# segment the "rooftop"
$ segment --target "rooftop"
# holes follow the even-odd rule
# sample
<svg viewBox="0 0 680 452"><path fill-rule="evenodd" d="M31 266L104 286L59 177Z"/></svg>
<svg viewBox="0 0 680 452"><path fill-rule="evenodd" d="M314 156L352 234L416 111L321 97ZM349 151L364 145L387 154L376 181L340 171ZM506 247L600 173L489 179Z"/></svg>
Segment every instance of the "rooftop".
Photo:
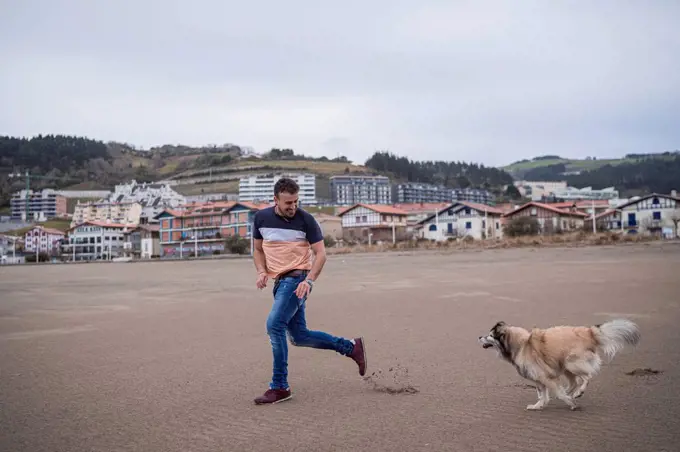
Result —
<svg viewBox="0 0 680 452"><path fill-rule="evenodd" d="M368 204L358 203L343 210L337 213L339 217L350 211L358 207L363 207L374 211L382 214L403 215L408 215L408 212L402 209L394 207L389 205L375 204Z"/></svg>

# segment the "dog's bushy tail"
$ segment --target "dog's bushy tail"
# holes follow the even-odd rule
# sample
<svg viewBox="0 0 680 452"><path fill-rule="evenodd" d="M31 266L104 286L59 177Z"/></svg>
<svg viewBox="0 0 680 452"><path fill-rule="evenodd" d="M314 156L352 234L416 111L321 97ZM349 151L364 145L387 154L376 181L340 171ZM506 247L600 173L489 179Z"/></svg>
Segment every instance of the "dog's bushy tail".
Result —
<svg viewBox="0 0 680 452"><path fill-rule="evenodd" d="M615 319L593 327L594 335L603 354L604 354L610 362L614 357L624 346L629 345L634 346L638 344L640 340L640 331L638 325L631 321L626 319Z"/></svg>

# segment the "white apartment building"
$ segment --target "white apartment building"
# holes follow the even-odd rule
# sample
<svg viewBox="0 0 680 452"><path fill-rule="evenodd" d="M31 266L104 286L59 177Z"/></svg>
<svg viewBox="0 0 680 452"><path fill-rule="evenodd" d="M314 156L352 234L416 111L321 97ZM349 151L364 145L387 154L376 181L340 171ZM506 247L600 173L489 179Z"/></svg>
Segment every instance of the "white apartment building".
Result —
<svg viewBox="0 0 680 452"><path fill-rule="evenodd" d="M15 220L32 221L30 220L44 221L47 219L66 216L67 210L67 205L66 198L53 189L44 189L39 191L28 190L22 190L14 193L10 201L11 211L11 218Z"/></svg>
<svg viewBox="0 0 680 452"><path fill-rule="evenodd" d="M66 198L72 199L73 198L84 198L99 199L104 198L110 195L111 191L109 190L56 190L56 193Z"/></svg>
<svg viewBox="0 0 680 452"><path fill-rule="evenodd" d="M56 229L49 228L45 228L41 226L37 226L27 231L24 237L24 251L31 253L45 253L49 255L58 254L60 247L60 242L65 236L64 232Z"/></svg>
<svg viewBox="0 0 680 452"><path fill-rule="evenodd" d="M274 187L277 181L283 177L287 177L296 181L300 188L299 195L299 199L300 205L317 205L316 190L316 176L313 174L305 173L303 174L255 174L240 178L239 185L239 201L245 202L264 203L272 203L274 198Z"/></svg>
<svg viewBox="0 0 680 452"><path fill-rule="evenodd" d="M534 201L539 201L544 197L548 197L559 191L563 191L567 189L567 181L515 181L514 184L522 196L531 198Z"/></svg>
<svg viewBox="0 0 680 452"><path fill-rule="evenodd" d="M203 203L221 201L238 201L238 194L232 193L203 193L199 195L189 195L185 196L187 204L194 203Z"/></svg>
<svg viewBox="0 0 680 452"><path fill-rule="evenodd" d="M356 175L342 175L330 177L330 193L333 204L338 205L352 205L360 203L371 204L392 204L392 192L389 178L384 176Z"/></svg>
<svg viewBox="0 0 680 452"><path fill-rule="evenodd" d="M564 199L565 201L576 200L614 200L619 198L619 192L613 187L608 187L603 189L597 190L592 189L592 187L577 188L568 186L564 189L555 190L553 193L556 198Z"/></svg>
<svg viewBox="0 0 680 452"><path fill-rule="evenodd" d="M187 202L186 197L178 193L167 184L159 183L138 183L135 179L128 183L116 185L113 192L105 200L114 203L136 202L140 204L142 208L140 216L140 223L151 223L154 217L166 209L174 209Z"/></svg>
<svg viewBox="0 0 680 452"><path fill-rule="evenodd" d="M78 203L75 207L71 223L71 227L75 227L79 224L90 221L118 224L139 224L142 211L142 207L140 203L134 202L119 202L101 201L97 202Z"/></svg>
<svg viewBox="0 0 680 452"><path fill-rule="evenodd" d="M67 258L75 261L80 260L110 260L115 257L123 256L124 252L125 236L127 232L135 227L135 225L129 225L97 222L95 221L88 221L71 228L68 232L68 238L62 247L63 252Z"/></svg>

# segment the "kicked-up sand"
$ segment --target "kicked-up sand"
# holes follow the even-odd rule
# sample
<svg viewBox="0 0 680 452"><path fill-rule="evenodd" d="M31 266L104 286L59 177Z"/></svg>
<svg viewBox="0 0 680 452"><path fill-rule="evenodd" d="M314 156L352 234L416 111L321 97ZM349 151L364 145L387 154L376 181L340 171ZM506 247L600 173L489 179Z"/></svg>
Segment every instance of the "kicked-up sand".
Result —
<svg viewBox="0 0 680 452"><path fill-rule="evenodd" d="M368 379L361 378L353 361L329 351L290 347L289 377L294 399L274 406L254 406L253 399L265 391L271 374L272 356L264 325L271 303L271 282L263 292L255 288L255 271L250 260L0 267L0 450L9 452L72 451L443 451L678 451L680 438L680 245L656 244L564 249L521 249L444 254L418 253L331 256L307 303L308 327L347 337L365 336L368 355ZM643 337L637 349L625 349L593 380L574 413L555 397L543 412L527 412L525 406L536 401L536 391L491 350L483 350L476 340L499 320L527 327L561 324L592 325L614 317L626 317L638 323Z"/></svg>

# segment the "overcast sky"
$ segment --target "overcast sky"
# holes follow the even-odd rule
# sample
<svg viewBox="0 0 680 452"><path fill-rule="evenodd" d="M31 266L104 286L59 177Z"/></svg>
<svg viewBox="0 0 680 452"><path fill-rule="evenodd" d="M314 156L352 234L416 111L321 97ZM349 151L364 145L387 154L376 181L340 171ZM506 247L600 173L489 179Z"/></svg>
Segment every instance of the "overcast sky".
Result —
<svg viewBox="0 0 680 452"><path fill-rule="evenodd" d="M259 153L273 147L287 147L308 155L344 155L360 163L380 148L415 159L463 160L498 165L543 154L558 154L569 157L618 156L631 152L655 152L680 149L680 1L593 1L375 0L332 2L327 1L131 0L0 0L0 134L23 136L50 133L78 134L107 141L117 140L145 147L169 143L195 145L229 143L252 147Z"/></svg>

